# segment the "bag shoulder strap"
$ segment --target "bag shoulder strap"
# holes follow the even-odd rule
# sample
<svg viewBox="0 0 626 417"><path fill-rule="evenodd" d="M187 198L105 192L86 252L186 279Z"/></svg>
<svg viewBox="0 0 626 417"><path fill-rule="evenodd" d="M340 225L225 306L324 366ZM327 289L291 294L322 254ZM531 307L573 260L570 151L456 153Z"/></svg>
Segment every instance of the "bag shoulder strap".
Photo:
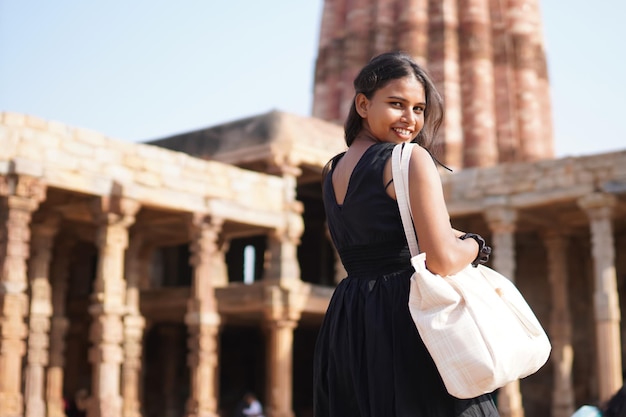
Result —
<svg viewBox="0 0 626 417"><path fill-rule="evenodd" d="M399 144L394 147L392 154L392 174L395 192L405 234L412 257L419 254L419 248L413 224L409 198L409 163L413 148L418 145L411 143Z"/></svg>

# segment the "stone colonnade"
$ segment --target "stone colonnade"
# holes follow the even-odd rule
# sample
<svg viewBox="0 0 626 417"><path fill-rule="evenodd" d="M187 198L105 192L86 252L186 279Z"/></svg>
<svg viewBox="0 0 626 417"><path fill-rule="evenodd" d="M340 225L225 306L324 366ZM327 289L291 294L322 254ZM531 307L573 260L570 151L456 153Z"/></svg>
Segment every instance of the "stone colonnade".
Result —
<svg viewBox="0 0 626 417"><path fill-rule="evenodd" d="M325 0L321 24L314 93L313 116L342 125L352 103L354 91L352 83L359 70L371 57L385 51L400 49L407 52L428 69L444 98L446 114L442 135L444 143L443 162L454 168L478 166L482 167L510 161L531 161L553 157L551 110L546 60L541 31L539 0L516 0L503 3L496 0L388 0L384 1L366 0L351 4L345 0Z"/></svg>
<svg viewBox="0 0 626 417"><path fill-rule="evenodd" d="M43 185L35 179L14 177L16 187L3 187L0 201L3 205L3 241L1 257L3 270L0 300L2 307L2 365L0 374L5 380L0 392L0 417L29 416L64 416L63 397L64 337L69 324L64 312L71 241L52 242L59 229L59 217L54 215L44 221L31 224L30 217L42 199ZM138 278L143 244L141 233L129 233L140 206L136 201L122 198L94 198L92 207L97 226L98 265L89 311L93 318L90 333L91 348L89 354L92 370L91 397L87 400L89 417L137 417L142 415L139 393L144 320L139 310ZM217 351L220 322L211 274L218 251L218 241L223 219L201 213L189 214L191 258L193 281L185 319L189 336L190 395L187 402L185 415L189 417L216 417L218 413ZM299 272L295 251L302 228L296 220L290 228L272 233L268 270L278 275L270 274L266 288L266 314L268 385L267 410L272 417L292 417L292 353L293 331L297 326L299 312L294 309L287 287L297 285ZM21 368L22 358L27 361L23 373ZM30 288L30 300L27 294L27 275ZM22 392L21 376L26 387Z"/></svg>
<svg viewBox="0 0 626 417"><path fill-rule="evenodd" d="M578 203L589 215L594 272L594 312L597 356L596 361L599 401L606 401L623 385L620 330L620 313L615 265L615 253L611 223L611 212L617 202L614 195L597 192L580 198ZM567 245L568 239L567 233L556 229L547 229L542 236L547 253L548 280L551 292L550 303L551 307L550 318L547 328L552 344L553 383L551 417L569 417L575 411L574 384L572 377L572 368L574 356L572 334L572 323L569 302ZM492 244L494 252L493 268L515 280L515 232L517 213L515 209L500 202L486 208L485 217L492 234ZM519 380L501 388L498 392L498 406L502 417L524 417Z"/></svg>

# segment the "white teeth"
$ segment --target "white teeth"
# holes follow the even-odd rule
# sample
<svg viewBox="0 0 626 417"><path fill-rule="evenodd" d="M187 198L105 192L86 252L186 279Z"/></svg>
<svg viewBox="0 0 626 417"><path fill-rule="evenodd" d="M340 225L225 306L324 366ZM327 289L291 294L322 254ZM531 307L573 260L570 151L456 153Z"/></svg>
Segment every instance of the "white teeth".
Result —
<svg viewBox="0 0 626 417"><path fill-rule="evenodd" d="M402 135L409 135L412 133L408 130L404 129L400 129L396 128L395 131Z"/></svg>

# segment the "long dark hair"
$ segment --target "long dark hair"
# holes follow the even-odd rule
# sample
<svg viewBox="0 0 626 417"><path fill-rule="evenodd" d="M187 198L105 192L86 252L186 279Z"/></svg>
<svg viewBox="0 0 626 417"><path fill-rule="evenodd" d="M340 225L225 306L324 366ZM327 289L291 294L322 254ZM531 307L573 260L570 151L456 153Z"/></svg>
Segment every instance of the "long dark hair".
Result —
<svg viewBox="0 0 626 417"><path fill-rule="evenodd" d="M392 80L403 78L409 75L413 74L419 82L423 85L426 98L426 108L424 114L424 125L414 141L427 149L431 149L432 145L443 119L444 114L443 101L434 84L425 70L416 63L410 55L400 51L384 53L373 58L362 69L354 81L355 96L363 93L368 99L372 98L375 92L383 87ZM362 119L356 109L354 98L344 127L346 145L350 146L362 128Z"/></svg>

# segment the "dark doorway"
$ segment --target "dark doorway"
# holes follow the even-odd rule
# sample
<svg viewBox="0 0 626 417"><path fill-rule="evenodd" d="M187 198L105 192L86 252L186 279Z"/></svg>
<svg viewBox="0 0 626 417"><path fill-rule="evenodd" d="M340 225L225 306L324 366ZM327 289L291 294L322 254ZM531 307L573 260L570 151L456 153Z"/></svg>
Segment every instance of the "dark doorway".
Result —
<svg viewBox="0 0 626 417"><path fill-rule="evenodd" d="M143 390L143 398L142 402L145 416L150 417L175 416L185 416L186 401L189 395L189 383L190 379L189 368L187 364L186 328L183 324L165 323L160 323L155 325L147 332L144 343Z"/></svg>
<svg viewBox="0 0 626 417"><path fill-rule="evenodd" d="M219 400L221 415L225 417L231 417L246 392L254 392L264 405L265 395L266 366L265 359L265 339L260 329L253 326L226 326L221 330L220 341L220 400Z"/></svg>

